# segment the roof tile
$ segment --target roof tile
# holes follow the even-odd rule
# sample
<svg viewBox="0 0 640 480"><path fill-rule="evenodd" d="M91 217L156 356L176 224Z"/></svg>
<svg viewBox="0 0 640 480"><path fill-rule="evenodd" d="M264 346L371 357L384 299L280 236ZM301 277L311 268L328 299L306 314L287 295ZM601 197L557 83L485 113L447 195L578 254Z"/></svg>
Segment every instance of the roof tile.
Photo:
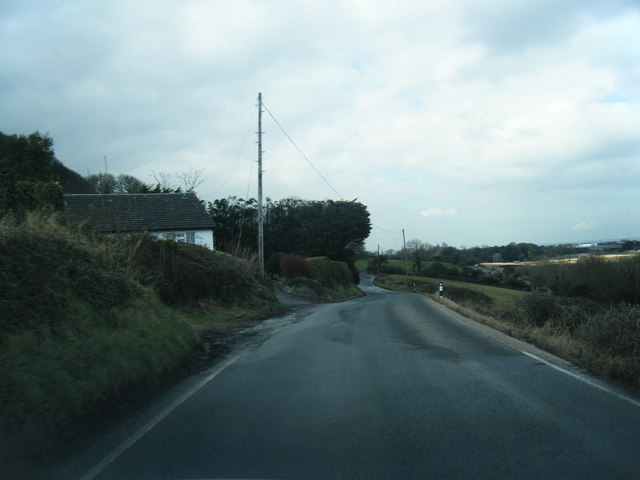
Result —
<svg viewBox="0 0 640 480"><path fill-rule="evenodd" d="M180 193L124 194L70 194L64 195L65 212L70 223L86 223L97 230L108 232L151 231L202 229L213 229L213 220L207 213L203 205L193 192Z"/></svg>

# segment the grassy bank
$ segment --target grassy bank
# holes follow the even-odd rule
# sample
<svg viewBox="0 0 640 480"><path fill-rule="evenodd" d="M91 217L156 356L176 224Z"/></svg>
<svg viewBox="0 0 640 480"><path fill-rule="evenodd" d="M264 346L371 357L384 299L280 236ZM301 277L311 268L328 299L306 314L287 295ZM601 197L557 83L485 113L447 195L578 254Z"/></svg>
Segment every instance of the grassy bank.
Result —
<svg viewBox="0 0 640 480"><path fill-rule="evenodd" d="M510 335L527 341L595 374L635 388L640 389L640 306L628 303L621 303L604 305L588 298L566 297L538 294L461 282L446 282L444 304L463 315L490 326ZM397 290L412 291L412 276L408 287L406 275L383 275L376 279L376 285ZM416 276L416 290L438 300L435 281Z"/></svg>
<svg viewBox="0 0 640 480"><path fill-rule="evenodd" d="M0 413L2 450L17 452L39 452L55 446L73 435L79 421L95 417L106 406L121 402L126 397L143 395L159 386L167 376L185 365L195 353L198 339L193 329L177 314L164 306L151 294L143 294L125 307L110 310L108 322L94 317L89 306L80 302L69 306L66 318L55 325L17 331L3 338L0 353L0 378L3 386Z"/></svg>
<svg viewBox="0 0 640 480"><path fill-rule="evenodd" d="M269 282L258 278L253 264L195 246L157 240L145 235L122 239L111 239L67 228L52 216L32 215L18 225L6 218L0 225L0 456L38 454L57 447L80 433L97 418L110 415L134 399L146 397L200 358L202 338L214 334L225 334L282 311Z"/></svg>

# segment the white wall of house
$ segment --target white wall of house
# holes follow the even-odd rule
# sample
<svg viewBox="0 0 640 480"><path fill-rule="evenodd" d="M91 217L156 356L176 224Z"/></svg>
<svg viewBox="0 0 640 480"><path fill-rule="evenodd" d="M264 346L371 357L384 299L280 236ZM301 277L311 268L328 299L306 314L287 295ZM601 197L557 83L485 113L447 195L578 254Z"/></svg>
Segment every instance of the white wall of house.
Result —
<svg viewBox="0 0 640 480"><path fill-rule="evenodd" d="M181 230L178 231L152 232L157 238L174 240L180 242L190 243L207 247L211 250L214 250L214 245L213 230Z"/></svg>

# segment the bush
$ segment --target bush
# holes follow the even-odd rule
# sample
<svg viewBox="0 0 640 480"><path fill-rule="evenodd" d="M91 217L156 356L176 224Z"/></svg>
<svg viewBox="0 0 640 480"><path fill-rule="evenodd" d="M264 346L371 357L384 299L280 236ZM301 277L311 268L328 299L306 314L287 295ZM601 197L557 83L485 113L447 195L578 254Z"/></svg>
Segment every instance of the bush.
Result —
<svg viewBox="0 0 640 480"><path fill-rule="evenodd" d="M523 297L517 300L518 314L516 317L519 323L523 323L530 326L542 327L549 320L557 318L560 314L561 310L556 299L552 296L543 294L534 294Z"/></svg>
<svg viewBox="0 0 640 480"><path fill-rule="evenodd" d="M302 277L311 278L312 274L311 268L306 259L300 255L292 254L288 254L286 255L282 255L280 262L280 272L285 279L290 279Z"/></svg>
<svg viewBox="0 0 640 480"><path fill-rule="evenodd" d="M148 235L130 238L132 251L133 265L138 279L143 285L152 286L158 293L163 301L173 305L193 305L205 300L214 300L224 305L242 304L253 295L253 291L257 289L256 272L245 262L225 254L213 252L202 246L176 242L169 240L158 240Z"/></svg>
<svg viewBox="0 0 640 480"><path fill-rule="evenodd" d="M398 265L388 264L383 264L380 269L380 273L389 274L399 274L397 275L405 274L406 270L402 267Z"/></svg>
<svg viewBox="0 0 640 480"><path fill-rule="evenodd" d="M281 275L281 269L280 267L282 258L284 254L279 252L274 254L270 255L265 264L265 272L270 275Z"/></svg>
<svg viewBox="0 0 640 480"><path fill-rule="evenodd" d="M602 303L616 303L621 302L640 303L640 255L613 260L591 255L580 258L575 264L550 264L539 266L525 267L521 270L527 273L533 285L539 288L549 289L556 294L564 296L580 296L593 299Z"/></svg>
<svg viewBox="0 0 640 480"><path fill-rule="evenodd" d="M567 297L559 297L538 293L532 295L524 296L517 301L515 309L512 313L513 320L522 325L537 327L547 326L553 331L564 334L571 333L577 330L593 316L597 314L601 309L594 301L585 298Z"/></svg>
<svg viewBox="0 0 640 480"><path fill-rule="evenodd" d="M582 324L581 328L577 330L577 336L601 352L605 352L609 354L636 357L640 357L640 305L620 304L606 310L599 314L590 316L588 320Z"/></svg>
<svg viewBox="0 0 640 480"><path fill-rule="evenodd" d="M483 313L490 313L493 303L493 299L489 296L476 290L451 286L447 286L444 292L444 296L457 303L476 310Z"/></svg>
<svg viewBox="0 0 640 480"><path fill-rule="evenodd" d="M75 235L42 219L32 218L26 223L17 228L4 227L0 231L0 331L10 331L47 325L55 328L56 324L65 317L70 303L75 300L88 303L96 310L105 311L128 302L140 293L138 285L125 272L114 264L113 259L90 240L80 234ZM104 322L110 318L105 315Z"/></svg>
<svg viewBox="0 0 640 480"><path fill-rule="evenodd" d="M346 287L353 284L351 272L346 264L342 262L331 260L325 257L315 257L307 260L311 271L311 277L317 281L321 285L329 288L342 287Z"/></svg>

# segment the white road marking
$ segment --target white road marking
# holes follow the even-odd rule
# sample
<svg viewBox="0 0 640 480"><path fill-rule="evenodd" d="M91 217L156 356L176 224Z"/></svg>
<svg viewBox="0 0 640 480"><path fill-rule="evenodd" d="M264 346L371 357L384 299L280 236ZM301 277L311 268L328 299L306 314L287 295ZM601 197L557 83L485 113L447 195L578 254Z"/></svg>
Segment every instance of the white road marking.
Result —
<svg viewBox="0 0 640 480"><path fill-rule="evenodd" d="M580 375L563 366L543 358L539 356L517 347L518 343L526 343L491 327L471 319L449 309L445 306L436 302L432 303L441 310L440 311L452 319L467 327L511 348L525 355L535 359L560 372L564 373L593 387L610 394L635 406L640 408L640 402L632 397L619 392L594 379L590 379L587 375ZM556 361L569 363L559 357ZM537 350L543 350L531 346Z"/></svg>
<svg viewBox="0 0 640 480"><path fill-rule="evenodd" d="M523 354L532 358L556 370L565 374L612 395L620 399L628 402L637 407L640 407L640 402L628 396L614 390L605 385L591 379L586 376L580 375L560 366L546 360L536 355L523 350L518 350Z"/></svg>
<svg viewBox="0 0 640 480"><path fill-rule="evenodd" d="M112 463L123 453L133 445L190 397L237 360L243 354L239 354L222 364L205 378L167 407L159 414L122 443L99 463L88 472L82 476L80 480L92 480L97 476Z"/></svg>

